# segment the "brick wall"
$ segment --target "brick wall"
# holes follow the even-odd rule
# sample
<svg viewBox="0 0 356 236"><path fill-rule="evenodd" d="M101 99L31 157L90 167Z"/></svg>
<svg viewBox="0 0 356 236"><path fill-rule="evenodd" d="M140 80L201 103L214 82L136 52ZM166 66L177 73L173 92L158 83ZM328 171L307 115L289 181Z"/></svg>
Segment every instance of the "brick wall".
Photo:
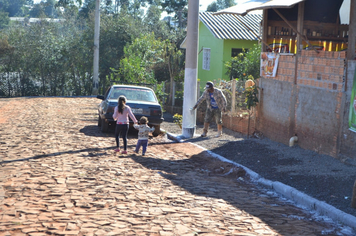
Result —
<svg viewBox="0 0 356 236"><path fill-rule="evenodd" d="M296 124L296 130L300 139L300 145L305 148L336 157L338 153L338 141L340 126L342 122L340 115L342 103L342 98L344 94L345 70L346 52L328 52L322 51L318 53L314 51L302 51L302 55L298 60L298 71L297 78L298 92Z"/></svg>
<svg viewBox="0 0 356 236"><path fill-rule="evenodd" d="M340 52L334 52L320 51L318 54L314 51L309 51L303 50L301 55L298 60L298 85L302 85L310 87L315 87L326 90L332 92L343 92L344 90L343 86L345 79L344 71L346 67L345 63L346 55L346 51Z"/></svg>
<svg viewBox="0 0 356 236"><path fill-rule="evenodd" d="M249 122L249 116L232 116L225 114L223 114L222 119L223 123L223 127L227 128L234 131L241 133L245 135L252 135L255 131L256 120L252 117L251 117ZM197 121L201 122L202 123L204 122L205 112L199 111L198 109L197 114Z"/></svg>
<svg viewBox="0 0 356 236"><path fill-rule="evenodd" d="M294 128L291 132L290 128L293 122L290 118L295 116L291 110L293 102L291 99L293 98L293 89L295 69L295 65L296 55L281 55L279 59L279 63L277 71L277 76L273 78L260 78L258 86L260 87L260 101L257 110L257 116L256 129L262 132L267 137L275 141L288 144L290 137L293 136Z"/></svg>
<svg viewBox="0 0 356 236"><path fill-rule="evenodd" d="M297 72L295 69L297 56L293 55L280 55L279 63L276 78L261 78L259 86L262 88L261 93L260 104L258 110L257 129L266 136L276 141L288 144L290 137L297 133L299 140L297 144L303 148L312 150L316 152L333 156L337 156L339 141L339 135L342 123L343 101L345 86L345 64L346 52L329 52L321 51L319 52L303 50L297 61Z"/></svg>

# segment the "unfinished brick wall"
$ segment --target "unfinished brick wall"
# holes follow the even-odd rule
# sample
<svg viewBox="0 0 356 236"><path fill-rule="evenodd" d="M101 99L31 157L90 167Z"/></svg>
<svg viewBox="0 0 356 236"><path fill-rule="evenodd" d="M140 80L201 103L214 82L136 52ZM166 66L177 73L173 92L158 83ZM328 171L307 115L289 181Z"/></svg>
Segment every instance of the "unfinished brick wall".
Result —
<svg viewBox="0 0 356 236"><path fill-rule="evenodd" d="M252 116L249 121L249 119L248 115L242 116L235 116L223 115L222 120L223 122L223 126L231 130L241 133L245 135L251 135L254 133L255 129L255 121L256 121Z"/></svg>
<svg viewBox="0 0 356 236"><path fill-rule="evenodd" d="M344 88L343 87L345 79L344 75L345 73L345 67L346 51L338 52L333 52L321 51L318 53L314 51L308 51L304 50L298 60L298 77L297 81L298 85L302 85L311 87L315 87L328 90L330 92L343 92Z"/></svg>
<svg viewBox="0 0 356 236"><path fill-rule="evenodd" d="M342 99L344 92L345 68L346 52L330 52L322 51L318 53L314 51L303 51L298 60L298 72L297 76L298 96L296 114L296 130L300 139L300 145L306 149L310 149L319 153L325 154L337 157L337 144L342 121L340 115L341 111Z"/></svg>
<svg viewBox="0 0 356 236"><path fill-rule="evenodd" d="M303 148L312 150L316 152L333 156L337 155L338 137L342 121L340 117L342 100L344 93L345 69L345 64L346 52L327 52L323 51L317 52L304 50L298 58L297 72L295 68L296 55L282 55L279 60L277 75L275 78L262 78L260 84L261 90L261 102L258 111L258 122L257 129L261 131L265 136L282 143L288 144L290 138L296 133L299 139L298 144ZM297 77L294 76L296 71Z"/></svg>
<svg viewBox="0 0 356 236"><path fill-rule="evenodd" d="M267 137L275 141L287 144L290 138L293 134L290 130L291 124L294 124L290 117L294 117L294 112L291 111L292 102L291 100L293 92L293 86L295 78L295 65L296 55L280 55L277 72L277 76L273 78L269 77L259 79L258 84L260 88L259 104L257 108L257 114L256 129L261 132Z"/></svg>
<svg viewBox="0 0 356 236"><path fill-rule="evenodd" d="M245 135L252 135L255 131L256 120L252 117L251 117L249 122L249 118L247 115L241 116L232 116L225 114L224 113L222 117L223 127L241 133ZM197 121L202 123L204 122L205 112L199 111L198 109L197 114ZM212 121L213 124L216 121Z"/></svg>

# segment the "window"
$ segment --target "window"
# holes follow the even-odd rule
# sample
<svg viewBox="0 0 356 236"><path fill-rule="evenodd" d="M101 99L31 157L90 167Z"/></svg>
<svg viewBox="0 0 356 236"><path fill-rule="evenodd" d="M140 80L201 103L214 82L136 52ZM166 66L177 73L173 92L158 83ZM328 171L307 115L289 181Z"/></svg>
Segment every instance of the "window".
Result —
<svg viewBox="0 0 356 236"><path fill-rule="evenodd" d="M243 52L243 49L241 48L232 48L231 55L231 57L236 57L238 54ZM246 51L247 53L247 50Z"/></svg>
<svg viewBox="0 0 356 236"><path fill-rule="evenodd" d="M113 88L115 89L111 92L110 99L117 99L122 95L126 97L128 99L126 100L137 101L142 101L153 102L157 102L155 96L151 90L141 89L135 88L122 87L118 88Z"/></svg>
<svg viewBox="0 0 356 236"><path fill-rule="evenodd" d="M203 51L203 63L202 68L205 70L210 70L210 48L204 48Z"/></svg>

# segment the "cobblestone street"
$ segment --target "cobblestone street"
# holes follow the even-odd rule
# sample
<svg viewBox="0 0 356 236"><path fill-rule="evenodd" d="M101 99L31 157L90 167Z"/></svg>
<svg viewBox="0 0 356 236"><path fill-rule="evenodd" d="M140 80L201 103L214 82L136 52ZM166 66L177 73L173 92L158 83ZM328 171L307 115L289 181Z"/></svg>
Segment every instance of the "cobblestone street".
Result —
<svg viewBox="0 0 356 236"><path fill-rule="evenodd" d="M137 139L137 133L129 132L128 155L114 153L115 142L113 133L102 134L97 126L97 105L100 101L95 98L53 98L22 98L0 99L0 236L11 235L29 235L33 236L52 235L185 235L319 235L353 235L352 230L299 208L271 192L267 192L251 183L245 175L239 170L234 171L232 166L214 159L196 145L185 143L172 143L163 135L150 139L146 155L142 156L133 152ZM231 171L231 175L223 175L218 171L222 169Z"/></svg>

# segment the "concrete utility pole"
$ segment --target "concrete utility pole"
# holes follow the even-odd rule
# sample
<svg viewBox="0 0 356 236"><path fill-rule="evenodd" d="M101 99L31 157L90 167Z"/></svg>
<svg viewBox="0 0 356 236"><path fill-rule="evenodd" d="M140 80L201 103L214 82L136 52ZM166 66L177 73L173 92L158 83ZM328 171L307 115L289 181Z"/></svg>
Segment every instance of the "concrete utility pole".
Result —
<svg viewBox="0 0 356 236"><path fill-rule="evenodd" d="M186 55L185 75L184 82L183 120L182 125L182 134L183 138L190 138L194 136L196 125L196 112L189 109L195 105L197 98L197 75L198 53L198 40L199 6L199 0L188 0L188 20L187 24Z"/></svg>
<svg viewBox="0 0 356 236"><path fill-rule="evenodd" d="M95 19L94 38L94 50L93 69L93 84L92 95L96 95L98 94L99 84L99 78L98 74L99 70L99 45L100 25L100 0L96 0L95 13Z"/></svg>

